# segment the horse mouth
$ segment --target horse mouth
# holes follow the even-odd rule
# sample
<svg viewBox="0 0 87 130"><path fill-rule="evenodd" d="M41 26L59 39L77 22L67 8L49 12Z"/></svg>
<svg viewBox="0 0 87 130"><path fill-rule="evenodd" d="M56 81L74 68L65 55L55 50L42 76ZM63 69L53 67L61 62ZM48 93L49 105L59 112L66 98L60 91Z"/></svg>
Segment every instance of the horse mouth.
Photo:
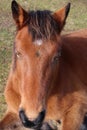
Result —
<svg viewBox="0 0 87 130"><path fill-rule="evenodd" d="M37 129L41 128L45 115L45 110L43 110L43 111L39 113L38 117L34 120L33 121L29 120L25 114L26 113L22 110L19 111L19 116L21 120L23 125L27 128L30 128Z"/></svg>

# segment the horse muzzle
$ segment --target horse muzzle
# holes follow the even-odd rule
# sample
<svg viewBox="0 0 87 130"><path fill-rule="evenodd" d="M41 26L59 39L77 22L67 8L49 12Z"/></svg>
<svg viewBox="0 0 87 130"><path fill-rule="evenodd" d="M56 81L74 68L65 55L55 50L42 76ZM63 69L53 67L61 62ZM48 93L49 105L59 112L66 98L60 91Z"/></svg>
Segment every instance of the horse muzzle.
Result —
<svg viewBox="0 0 87 130"><path fill-rule="evenodd" d="M26 116L24 111L22 110L19 111L19 116L21 120L23 125L28 128L39 129L42 125L43 119L44 121L45 113L46 113L45 110L41 111L36 119L32 121L27 118L27 116Z"/></svg>

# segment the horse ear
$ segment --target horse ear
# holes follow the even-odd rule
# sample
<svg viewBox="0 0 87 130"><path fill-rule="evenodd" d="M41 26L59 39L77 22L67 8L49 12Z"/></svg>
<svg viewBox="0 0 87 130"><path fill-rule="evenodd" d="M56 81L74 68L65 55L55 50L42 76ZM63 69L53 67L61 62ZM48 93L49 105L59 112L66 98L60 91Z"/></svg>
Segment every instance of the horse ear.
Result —
<svg viewBox="0 0 87 130"><path fill-rule="evenodd" d="M59 31L60 33L63 28L65 24L66 20L67 17L70 10L70 5L72 4L68 3L65 7L55 12L54 12L53 16L56 21L58 22L59 26Z"/></svg>
<svg viewBox="0 0 87 130"><path fill-rule="evenodd" d="M16 23L17 27L20 28L22 27L28 18L28 14L18 3L14 0L13 0L11 6L13 18Z"/></svg>

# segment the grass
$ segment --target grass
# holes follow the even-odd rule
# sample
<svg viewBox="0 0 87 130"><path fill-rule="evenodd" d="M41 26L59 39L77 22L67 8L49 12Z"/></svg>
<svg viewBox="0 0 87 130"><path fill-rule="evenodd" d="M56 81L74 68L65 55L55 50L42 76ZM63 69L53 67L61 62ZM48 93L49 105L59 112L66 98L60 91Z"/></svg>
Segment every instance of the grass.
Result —
<svg viewBox="0 0 87 130"><path fill-rule="evenodd" d="M7 1L9 0L0 0L0 118L1 118L6 108L6 104L4 99L4 95L3 94L7 78L11 63L12 51L12 44L14 40L15 32L15 27L14 23L12 19L11 10L10 8L11 0ZM87 0L53 0L42 0L44 1L38 0L17 0L24 8L28 10L31 9L46 9L54 11L59 9L64 6L69 2L71 3L71 10L69 16L67 20L67 23L65 27L63 32L68 32L84 28L87 28Z"/></svg>

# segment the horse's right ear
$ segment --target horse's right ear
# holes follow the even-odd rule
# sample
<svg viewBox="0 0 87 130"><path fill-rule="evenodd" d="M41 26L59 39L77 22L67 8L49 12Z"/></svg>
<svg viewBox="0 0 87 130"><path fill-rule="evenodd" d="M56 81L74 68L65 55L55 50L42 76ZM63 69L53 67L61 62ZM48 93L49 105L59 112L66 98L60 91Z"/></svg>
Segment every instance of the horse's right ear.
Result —
<svg viewBox="0 0 87 130"><path fill-rule="evenodd" d="M28 14L18 3L14 0L13 0L11 5L12 13L15 23L16 21L17 28L21 28L24 24L28 18Z"/></svg>

